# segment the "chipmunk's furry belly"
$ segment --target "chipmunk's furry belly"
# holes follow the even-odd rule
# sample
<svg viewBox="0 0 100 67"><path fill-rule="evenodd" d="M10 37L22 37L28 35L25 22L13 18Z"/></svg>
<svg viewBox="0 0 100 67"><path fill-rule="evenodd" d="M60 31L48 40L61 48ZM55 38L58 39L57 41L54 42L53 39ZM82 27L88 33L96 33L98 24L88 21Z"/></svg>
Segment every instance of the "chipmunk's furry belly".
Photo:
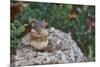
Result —
<svg viewBox="0 0 100 67"><path fill-rule="evenodd" d="M47 41L39 42L37 42L33 40L30 42L30 45L34 47L36 49L40 50L46 47L47 47L48 43L48 39Z"/></svg>

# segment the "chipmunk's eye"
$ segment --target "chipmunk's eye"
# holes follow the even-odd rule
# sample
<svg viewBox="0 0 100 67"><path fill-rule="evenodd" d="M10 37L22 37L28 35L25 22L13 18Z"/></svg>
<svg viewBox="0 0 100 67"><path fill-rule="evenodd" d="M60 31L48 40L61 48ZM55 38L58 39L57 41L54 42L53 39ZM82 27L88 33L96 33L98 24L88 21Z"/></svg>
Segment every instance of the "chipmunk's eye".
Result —
<svg viewBox="0 0 100 67"><path fill-rule="evenodd" d="M44 25L42 25L42 28L44 28Z"/></svg>

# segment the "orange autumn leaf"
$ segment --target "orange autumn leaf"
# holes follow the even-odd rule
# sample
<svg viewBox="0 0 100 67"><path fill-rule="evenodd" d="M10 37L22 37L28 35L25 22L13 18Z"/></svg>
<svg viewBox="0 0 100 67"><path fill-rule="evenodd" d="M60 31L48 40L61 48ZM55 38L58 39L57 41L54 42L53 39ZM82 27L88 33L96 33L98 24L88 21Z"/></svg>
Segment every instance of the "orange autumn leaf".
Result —
<svg viewBox="0 0 100 67"><path fill-rule="evenodd" d="M73 13L71 13L69 14L69 18L70 20L75 19L76 19L77 15L74 11Z"/></svg>

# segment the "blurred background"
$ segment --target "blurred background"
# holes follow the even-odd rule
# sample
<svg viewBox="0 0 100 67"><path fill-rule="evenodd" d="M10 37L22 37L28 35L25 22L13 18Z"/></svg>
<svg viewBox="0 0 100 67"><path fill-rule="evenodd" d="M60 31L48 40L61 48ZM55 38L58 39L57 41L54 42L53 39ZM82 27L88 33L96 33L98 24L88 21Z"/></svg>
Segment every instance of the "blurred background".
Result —
<svg viewBox="0 0 100 67"><path fill-rule="evenodd" d="M82 51L87 57L89 61L95 61L95 6L89 5L81 5L67 4L51 3L47 3L31 2L24 2L12 1L10 6L11 11L10 15L11 13L11 21L10 25L11 31L10 30L11 36L11 54L14 54L14 50L15 50L19 42L21 37L23 36L23 32L25 32L25 24L29 24L29 20L31 17L41 20L45 19L45 20L48 24L48 28L53 27L54 27L58 29L67 33L70 32L72 36L72 38L76 41L78 45L81 49Z"/></svg>

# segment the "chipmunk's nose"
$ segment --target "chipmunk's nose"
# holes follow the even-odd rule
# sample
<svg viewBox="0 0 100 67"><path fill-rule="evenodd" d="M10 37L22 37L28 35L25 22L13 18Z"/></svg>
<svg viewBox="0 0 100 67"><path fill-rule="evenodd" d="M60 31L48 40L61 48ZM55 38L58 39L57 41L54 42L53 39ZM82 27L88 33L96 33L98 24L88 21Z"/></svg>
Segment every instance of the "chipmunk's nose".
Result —
<svg viewBox="0 0 100 67"><path fill-rule="evenodd" d="M40 34L41 30L39 29L37 29L36 32Z"/></svg>

